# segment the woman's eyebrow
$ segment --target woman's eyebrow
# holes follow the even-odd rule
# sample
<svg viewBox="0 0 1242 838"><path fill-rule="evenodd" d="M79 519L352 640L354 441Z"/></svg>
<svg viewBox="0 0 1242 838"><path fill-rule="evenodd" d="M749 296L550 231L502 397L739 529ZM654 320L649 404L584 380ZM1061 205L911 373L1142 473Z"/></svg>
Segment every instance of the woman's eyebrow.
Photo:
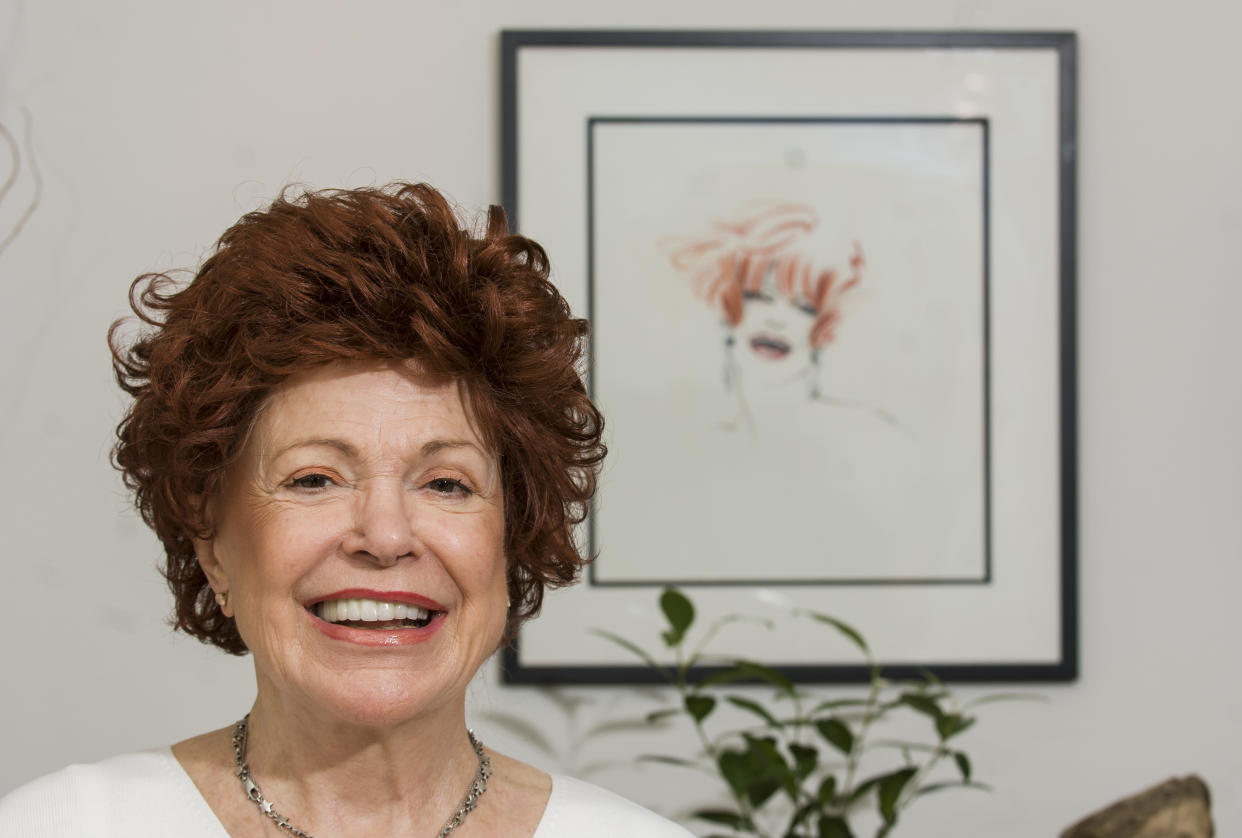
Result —
<svg viewBox="0 0 1242 838"><path fill-rule="evenodd" d="M329 447L337 450L349 457L356 457L358 452L356 448L347 441L335 438L310 438L294 441L282 447L271 456L274 459L296 448L311 447Z"/></svg>
<svg viewBox="0 0 1242 838"><path fill-rule="evenodd" d="M467 448L473 448L481 454L486 455L480 446L469 440L433 440L424 444L421 449L421 455L427 456L446 449Z"/></svg>
<svg viewBox="0 0 1242 838"><path fill-rule="evenodd" d="M299 439L283 446L270 455L273 460L295 449L301 448L328 447L334 449L351 458L357 458L359 454L358 449L347 441L336 438L316 438ZM430 456L444 450L471 448L486 458L486 452L475 442L465 439L430 440L422 445L419 451L421 457Z"/></svg>

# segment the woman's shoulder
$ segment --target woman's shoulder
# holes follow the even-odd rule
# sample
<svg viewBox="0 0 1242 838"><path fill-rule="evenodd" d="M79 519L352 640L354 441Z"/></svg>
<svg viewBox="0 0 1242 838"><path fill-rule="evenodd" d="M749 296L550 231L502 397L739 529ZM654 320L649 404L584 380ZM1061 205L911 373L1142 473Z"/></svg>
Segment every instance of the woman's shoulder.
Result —
<svg viewBox="0 0 1242 838"><path fill-rule="evenodd" d="M637 804L598 786L565 775L552 775L552 791L542 820L533 838L692 838L691 834L681 826Z"/></svg>
<svg viewBox="0 0 1242 838"><path fill-rule="evenodd" d="M218 838L223 835L215 818L203 819L204 803L168 748L120 755L93 764L76 764L34 780L0 798L0 836L20 835L24 838L47 838L77 835L102 838L115 835L130 838L170 834L168 828L187 838Z"/></svg>

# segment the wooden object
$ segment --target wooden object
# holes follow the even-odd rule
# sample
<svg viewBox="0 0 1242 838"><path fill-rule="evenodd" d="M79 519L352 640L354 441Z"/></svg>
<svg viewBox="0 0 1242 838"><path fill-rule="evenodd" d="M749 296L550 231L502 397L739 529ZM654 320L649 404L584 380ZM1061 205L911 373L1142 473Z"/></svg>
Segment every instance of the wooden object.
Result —
<svg viewBox="0 0 1242 838"><path fill-rule="evenodd" d="M1207 786L1199 777L1174 778L1116 803L1085 818L1061 833L1061 838L1211 838L1215 835L1210 813L1210 798Z"/></svg>

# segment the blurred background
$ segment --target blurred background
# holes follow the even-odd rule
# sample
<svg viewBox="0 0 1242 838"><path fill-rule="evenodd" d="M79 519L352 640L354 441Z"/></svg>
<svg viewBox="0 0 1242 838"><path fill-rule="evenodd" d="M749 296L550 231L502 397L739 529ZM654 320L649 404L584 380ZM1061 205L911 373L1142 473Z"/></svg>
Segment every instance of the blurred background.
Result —
<svg viewBox="0 0 1242 838"><path fill-rule="evenodd" d="M194 267L225 227L293 181L319 187L427 179L468 208L499 202L499 32L502 28L981 29L1075 30L1080 36L1079 282L1081 678L1074 684L1033 686L1047 701L992 706L962 743L993 792L938 794L914 806L903 834L1046 837L1098 806L1175 774L1197 772L1212 786L1219 834L1242 834L1242 658L1236 650L1242 577L1242 338L1236 325L1242 306L1242 111L1237 94L1242 7L1208 0L1172 4L1115 0L766 0L631 0L627 4L564 0L338 3L321 0L189 3L0 0L0 120L21 148L20 166L0 209L0 254L0 510L5 548L0 654L7 671L0 697L0 793L63 765L168 743L237 720L253 698L252 666L172 634L164 623L172 601L156 571L158 545L133 512L107 454L124 404L112 380L104 338L109 323L126 313L127 286L139 272ZM492 664L472 688L473 723L487 743L553 771L576 772L673 816L702 801L711 784L686 781L677 769L631 763L637 753L693 746L667 733L583 735L595 724L655 707L656 696L635 689L538 690L505 686Z"/></svg>

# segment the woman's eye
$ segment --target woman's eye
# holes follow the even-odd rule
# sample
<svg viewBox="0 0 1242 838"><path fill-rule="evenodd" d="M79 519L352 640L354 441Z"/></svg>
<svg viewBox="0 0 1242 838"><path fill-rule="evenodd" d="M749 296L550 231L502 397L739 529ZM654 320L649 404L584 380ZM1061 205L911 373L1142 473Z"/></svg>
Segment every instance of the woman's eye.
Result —
<svg viewBox="0 0 1242 838"><path fill-rule="evenodd" d="M465 484L455 479L449 478L437 478L430 481L427 485L428 488L437 493L447 495L466 495L473 493Z"/></svg>
<svg viewBox="0 0 1242 838"><path fill-rule="evenodd" d="M291 482L293 486L302 489L316 490L326 488L334 483L332 479L325 474L317 473L313 473L294 478Z"/></svg>

